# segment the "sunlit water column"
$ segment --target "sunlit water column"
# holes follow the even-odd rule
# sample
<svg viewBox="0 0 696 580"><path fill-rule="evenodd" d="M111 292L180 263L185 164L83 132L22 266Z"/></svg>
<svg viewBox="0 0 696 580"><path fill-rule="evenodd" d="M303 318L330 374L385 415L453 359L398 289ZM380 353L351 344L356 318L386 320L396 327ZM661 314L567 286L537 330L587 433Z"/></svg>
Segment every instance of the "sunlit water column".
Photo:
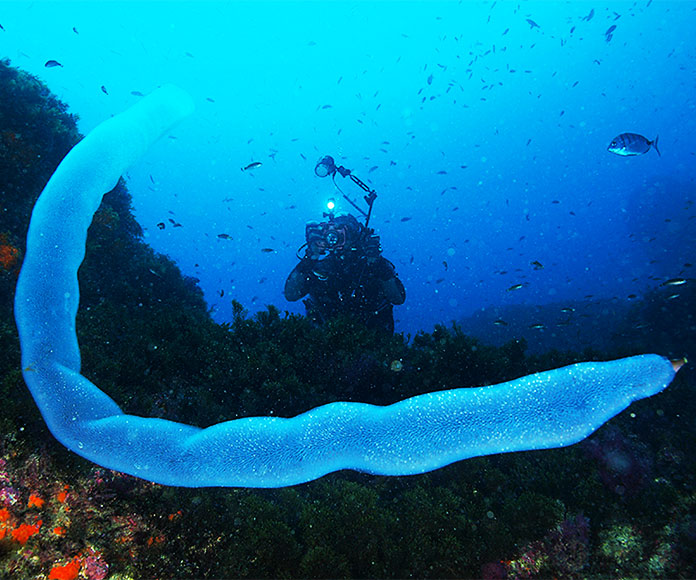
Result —
<svg viewBox="0 0 696 580"><path fill-rule="evenodd" d="M344 402L322 406L294 418L260 417L237 419L203 429L175 422L124 414L112 399L80 374L80 353L74 325L79 301L77 271L84 257L88 227L103 195L115 186L121 174L159 137L194 110L189 95L169 85L156 91L128 110L102 123L68 154L49 181L34 208L28 235L27 250L16 293L15 314L20 335L24 378L52 434L69 449L102 466L168 485L276 487L302 483L343 468L387 475L405 475L425 472L471 456L564 446L581 440L635 400L658 393L669 384L676 372L669 360L653 354L600 363L584 363L533 375L492 387L442 391L421 395L386 407Z"/></svg>

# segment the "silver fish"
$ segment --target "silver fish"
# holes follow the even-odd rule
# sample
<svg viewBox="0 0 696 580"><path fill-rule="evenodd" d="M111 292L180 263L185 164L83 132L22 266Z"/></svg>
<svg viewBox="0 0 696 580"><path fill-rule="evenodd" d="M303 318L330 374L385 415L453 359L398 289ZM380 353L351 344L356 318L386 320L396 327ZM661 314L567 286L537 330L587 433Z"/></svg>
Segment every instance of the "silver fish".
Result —
<svg viewBox="0 0 696 580"><path fill-rule="evenodd" d="M613 139L607 149L608 151L621 156L633 156L645 154L653 147L660 157L661 155L658 146L658 135L652 142L640 134L630 133L622 133Z"/></svg>

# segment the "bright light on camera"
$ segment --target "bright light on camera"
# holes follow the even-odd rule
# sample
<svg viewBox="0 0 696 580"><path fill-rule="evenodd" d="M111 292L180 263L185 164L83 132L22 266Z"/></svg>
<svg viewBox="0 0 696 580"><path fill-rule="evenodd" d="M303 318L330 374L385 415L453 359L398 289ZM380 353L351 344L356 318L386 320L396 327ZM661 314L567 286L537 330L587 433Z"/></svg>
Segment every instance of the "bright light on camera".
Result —
<svg viewBox="0 0 696 580"><path fill-rule="evenodd" d="M330 198L327 203L327 208L329 211L333 211L335 207L335 200L332 198Z"/></svg>

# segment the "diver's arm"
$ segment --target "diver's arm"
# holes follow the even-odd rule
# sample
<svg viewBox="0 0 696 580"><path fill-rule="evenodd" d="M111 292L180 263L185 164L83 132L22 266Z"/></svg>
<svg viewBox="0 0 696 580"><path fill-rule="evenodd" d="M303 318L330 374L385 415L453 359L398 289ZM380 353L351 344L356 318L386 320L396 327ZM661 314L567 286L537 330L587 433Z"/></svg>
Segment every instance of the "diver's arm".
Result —
<svg viewBox="0 0 696 580"><path fill-rule="evenodd" d="M378 276L380 280L383 294L386 299L393 305L400 305L404 303L406 296L405 287L398 277L394 265L384 257L380 257L378 265Z"/></svg>
<svg viewBox="0 0 696 580"><path fill-rule="evenodd" d="M304 257L291 272L286 280L284 290L285 298L289 301L294 302L302 298L309 292L312 273L311 261Z"/></svg>
<svg viewBox="0 0 696 580"><path fill-rule="evenodd" d="M394 305L400 305L404 303L406 296L405 287L398 277L395 275L387 280L382 282L382 289L387 300Z"/></svg>

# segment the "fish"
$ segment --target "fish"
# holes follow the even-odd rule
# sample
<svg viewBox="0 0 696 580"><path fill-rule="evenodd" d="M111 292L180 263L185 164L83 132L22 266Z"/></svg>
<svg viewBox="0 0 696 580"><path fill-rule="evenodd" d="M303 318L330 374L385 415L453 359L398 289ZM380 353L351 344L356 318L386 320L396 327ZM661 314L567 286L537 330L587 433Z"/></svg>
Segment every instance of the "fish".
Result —
<svg viewBox="0 0 696 580"><path fill-rule="evenodd" d="M223 239L232 239L232 238L229 234L223 233L219 234L218 233L217 237Z"/></svg>
<svg viewBox="0 0 696 580"><path fill-rule="evenodd" d="M533 266L535 270L541 269L545 268L544 267L539 261L535 260L529 263Z"/></svg>
<svg viewBox="0 0 696 580"><path fill-rule="evenodd" d="M411 220L413 218L409 217L404 217L399 221L404 222L406 222Z"/></svg>
<svg viewBox="0 0 696 580"><path fill-rule="evenodd" d="M43 65L47 68L62 67L64 66L59 62L55 60L49 60Z"/></svg>
<svg viewBox="0 0 696 580"><path fill-rule="evenodd" d="M673 278L666 281L661 284L663 286L676 286L685 284L687 282L686 279L680 278Z"/></svg>
<svg viewBox="0 0 696 580"><path fill-rule="evenodd" d="M523 286L524 285L520 283L511 286L506 290L509 291L513 291L521 289Z"/></svg>
<svg viewBox="0 0 696 580"><path fill-rule="evenodd" d="M534 21L528 18L527 17L526 22L530 25L530 29L536 28L540 28L540 26Z"/></svg>
<svg viewBox="0 0 696 580"><path fill-rule="evenodd" d="M105 94L107 95L109 94L107 90L103 84L101 87L101 91Z"/></svg>
<svg viewBox="0 0 696 580"><path fill-rule="evenodd" d="M165 229L166 226L164 222L161 222L157 224L157 227L162 230Z"/></svg>
<svg viewBox="0 0 696 580"><path fill-rule="evenodd" d="M276 251L272 248L263 248L262 247L261 252L266 253L273 253Z"/></svg>
<svg viewBox="0 0 696 580"><path fill-rule="evenodd" d="M494 321L493 324L500 326L508 326L508 323L501 319L498 319Z"/></svg>
<svg viewBox="0 0 696 580"><path fill-rule="evenodd" d="M537 324L533 324L529 325L529 328L532 329L544 329L545 327L545 325L540 323L535 323Z"/></svg>
<svg viewBox="0 0 696 580"><path fill-rule="evenodd" d="M260 162L253 162L241 168L241 171L245 171L252 170L261 166L263 164Z"/></svg>
<svg viewBox="0 0 696 580"><path fill-rule="evenodd" d="M651 141L639 134L631 133L622 133L613 139L607 148L607 151L622 156L633 156L645 154L653 147L660 157L661 155L658 146L659 134L655 139Z"/></svg>
<svg viewBox="0 0 696 580"><path fill-rule="evenodd" d="M130 94L134 96L141 97L145 96L144 95L142 92L138 91L131 91Z"/></svg>

